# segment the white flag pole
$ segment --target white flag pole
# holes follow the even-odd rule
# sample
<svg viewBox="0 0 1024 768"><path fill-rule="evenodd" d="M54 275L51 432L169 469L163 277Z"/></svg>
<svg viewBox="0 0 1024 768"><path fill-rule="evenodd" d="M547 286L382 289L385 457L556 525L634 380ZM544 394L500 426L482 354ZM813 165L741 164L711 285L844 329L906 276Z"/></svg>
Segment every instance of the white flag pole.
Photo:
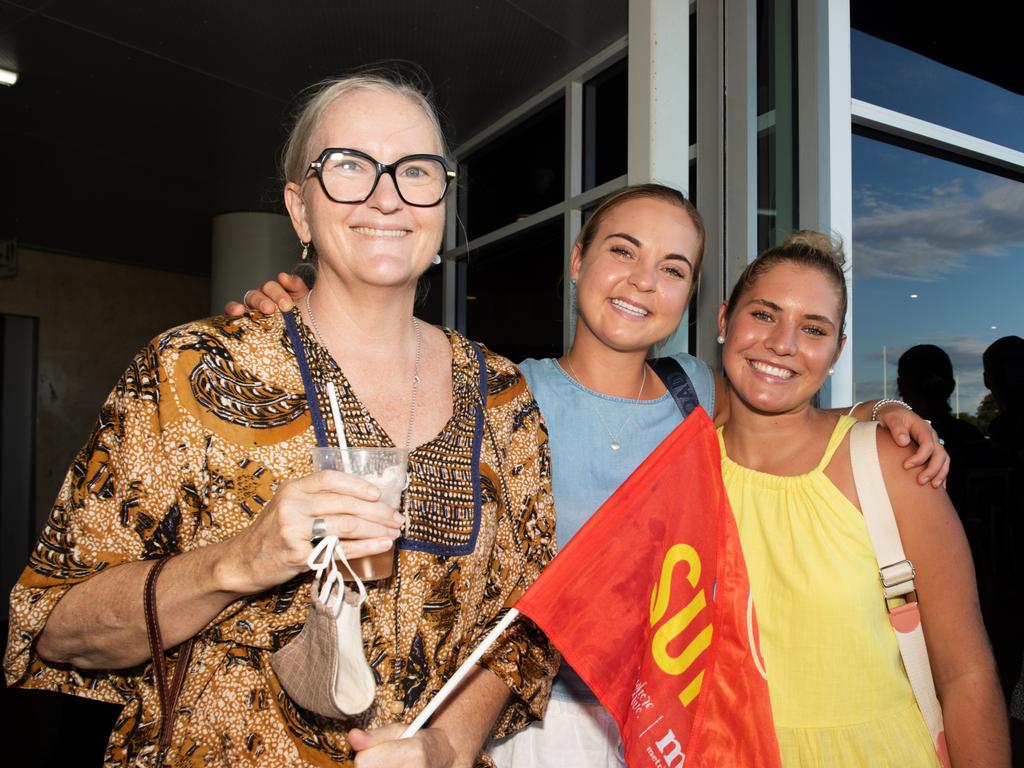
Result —
<svg viewBox="0 0 1024 768"><path fill-rule="evenodd" d="M510 608L507 613L484 638L465 661L402 734L401 738L409 738L415 735L426 723L433 714L450 695L479 660L482 655L497 639L520 613L514 608Z"/></svg>

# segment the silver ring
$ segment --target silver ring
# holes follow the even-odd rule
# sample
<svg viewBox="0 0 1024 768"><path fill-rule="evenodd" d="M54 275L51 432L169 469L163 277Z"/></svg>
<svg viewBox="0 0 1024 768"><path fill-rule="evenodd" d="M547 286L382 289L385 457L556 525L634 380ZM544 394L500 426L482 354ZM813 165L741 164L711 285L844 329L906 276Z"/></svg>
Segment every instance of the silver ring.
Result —
<svg viewBox="0 0 1024 768"><path fill-rule="evenodd" d="M318 517L313 520L311 542L315 547L326 535L327 533L326 521L322 518Z"/></svg>
<svg viewBox="0 0 1024 768"><path fill-rule="evenodd" d="M248 294L255 291L252 289L250 289L243 294L242 301L241 303L247 307L248 307L247 300Z"/></svg>

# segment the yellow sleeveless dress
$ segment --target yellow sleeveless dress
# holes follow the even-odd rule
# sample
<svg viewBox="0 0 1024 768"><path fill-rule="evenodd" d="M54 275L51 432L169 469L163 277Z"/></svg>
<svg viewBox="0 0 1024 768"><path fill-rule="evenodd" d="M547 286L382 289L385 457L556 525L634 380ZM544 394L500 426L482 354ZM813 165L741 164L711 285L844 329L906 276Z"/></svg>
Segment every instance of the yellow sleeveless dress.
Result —
<svg viewBox="0 0 1024 768"><path fill-rule="evenodd" d="M742 467L729 459L719 430L723 477L738 526L756 608L762 652L767 671L774 720L784 767L869 768L939 766L925 724L902 666L896 639L888 618L873 551L861 512L825 477L824 469L856 420L842 416L817 467L804 475L783 478Z"/></svg>

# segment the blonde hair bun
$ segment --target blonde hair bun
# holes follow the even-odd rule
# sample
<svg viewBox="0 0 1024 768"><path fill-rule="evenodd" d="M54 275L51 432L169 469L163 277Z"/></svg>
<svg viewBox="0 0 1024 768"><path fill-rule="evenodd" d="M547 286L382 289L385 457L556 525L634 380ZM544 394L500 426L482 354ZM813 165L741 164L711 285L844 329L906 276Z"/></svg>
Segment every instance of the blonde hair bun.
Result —
<svg viewBox="0 0 1024 768"><path fill-rule="evenodd" d="M786 240L780 248L787 249L804 249L814 251L833 262L840 270L844 267L846 260L842 240L838 234L821 232L814 230L795 230Z"/></svg>

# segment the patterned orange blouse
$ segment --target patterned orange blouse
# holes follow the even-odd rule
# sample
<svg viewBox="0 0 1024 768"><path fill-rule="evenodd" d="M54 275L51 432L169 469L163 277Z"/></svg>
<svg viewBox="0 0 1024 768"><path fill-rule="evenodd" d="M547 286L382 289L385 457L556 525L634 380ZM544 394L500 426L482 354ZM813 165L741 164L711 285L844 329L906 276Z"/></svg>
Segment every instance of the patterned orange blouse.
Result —
<svg viewBox="0 0 1024 768"><path fill-rule="evenodd" d="M283 691L269 665L272 652L291 640L304 625L309 597L309 574L230 605L197 635L175 723L169 764L185 766L261 766L350 765L353 755L344 735L351 728L411 721L554 554L555 529L547 432L524 379L512 364L447 330L452 349L453 415L441 434L412 452L405 510L408 521L394 578L371 586L362 621L364 649L378 681L376 700L367 712L344 722L322 718L297 707ZM310 473L314 430L294 349L281 314L202 320L165 332L137 355L102 408L96 428L72 464L30 561L13 591L5 670L9 685L60 691L124 705L105 752L105 766L148 764L156 748L159 707L150 663L126 670L90 671L49 664L36 654L34 644L56 602L73 585L119 563L159 557L229 538L244 529L273 495L280 481ZM540 632L519 620L481 662L508 684L514 696L495 727L496 736L512 733L543 713L559 658ZM333 361L295 315L296 329L318 393L332 379L339 391L349 445L391 445L386 434L364 408ZM486 398L481 394L480 359L486 362ZM321 395L320 410L334 429Z"/></svg>

